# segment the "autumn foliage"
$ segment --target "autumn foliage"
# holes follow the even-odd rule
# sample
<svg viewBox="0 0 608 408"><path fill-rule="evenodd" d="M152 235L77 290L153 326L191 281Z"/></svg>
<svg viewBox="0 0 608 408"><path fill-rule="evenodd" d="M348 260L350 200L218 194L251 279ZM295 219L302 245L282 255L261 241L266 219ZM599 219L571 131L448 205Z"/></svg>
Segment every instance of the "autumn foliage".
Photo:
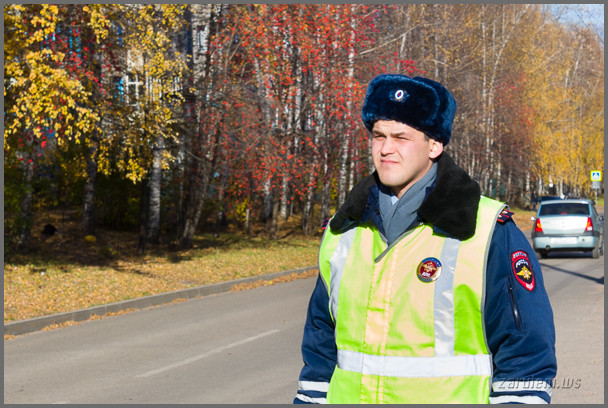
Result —
<svg viewBox="0 0 608 408"><path fill-rule="evenodd" d="M252 223L264 222L270 237L276 238L280 221L298 213L304 233L312 234L345 198L352 186L371 171L368 135L359 117L367 83L378 73L397 72L430 77L445 84L459 101L450 153L481 185L484 194L520 205L529 205L531 193L590 195L589 170L603 169L603 42L589 27L562 25L539 5L199 4L126 5L110 4L82 5L17 4L4 6L5 47L4 90L5 249L25 248L32 230L32 213L43 208L81 207L83 234L95 234L95 226L138 229L140 250L163 240L187 249L197 229L232 222L249 231ZM558 190L547 191L549 183Z"/></svg>

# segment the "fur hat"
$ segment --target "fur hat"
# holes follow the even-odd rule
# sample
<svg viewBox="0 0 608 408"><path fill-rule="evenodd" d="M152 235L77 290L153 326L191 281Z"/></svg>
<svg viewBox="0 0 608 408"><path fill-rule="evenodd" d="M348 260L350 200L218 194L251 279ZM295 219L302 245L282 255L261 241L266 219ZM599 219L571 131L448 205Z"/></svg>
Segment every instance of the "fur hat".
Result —
<svg viewBox="0 0 608 408"><path fill-rule="evenodd" d="M376 120L394 120L406 124L447 145L451 136L451 128L456 110L456 101L450 92L438 82L422 77L411 77L398 74L381 74L374 78L369 84L364 104L362 110L362 118L366 127L371 131Z"/></svg>

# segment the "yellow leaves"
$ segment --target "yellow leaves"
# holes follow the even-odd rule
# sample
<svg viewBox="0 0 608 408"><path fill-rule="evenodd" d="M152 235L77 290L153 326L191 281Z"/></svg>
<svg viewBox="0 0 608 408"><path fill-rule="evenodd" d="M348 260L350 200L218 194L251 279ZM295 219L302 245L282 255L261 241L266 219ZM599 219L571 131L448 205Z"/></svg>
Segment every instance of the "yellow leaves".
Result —
<svg viewBox="0 0 608 408"><path fill-rule="evenodd" d="M603 52L578 53L580 49L576 32L571 31L562 26L541 21L540 15L529 26L534 28L526 33L525 43L529 46L516 45L518 49L526 48L521 66L523 72L531 86L527 87L525 96L535 111L533 117L533 138L536 146L533 157L535 169L544 180L551 178L555 181L560 179L572 187L589 188L588 164L591 157L597 157L598 161L603 162L603 139L586 118L593 117L592 123L603 122L603 113L599 116L590 110L585 99L599 102L603 109L603 95L593 90L588 81L592 78L597 78L603 90ZM595 148L589 149L590 144Z"/></svg>
<svg viewBox="0 0 608 408"><path fill-rule="evenodd" d="M47 4L43 5L43 12L40 14L47 14L52 20L52 18L57 16L58 12L58 7L55 5L45 5Z"/></svg>
<svg viewBox="0 0 608 408"><path fill-rule="evenodd" d="M5 136L18 133L24 130L31 130L37 138L43 136L43 127L58 130L65 127L65 136L69 139L80 136L84 132L90 131L98 119L98 115L91 108L87 109L78 106L79 101L86 101L91 95L77 79L71 78L63 68L55 68L49 65L44 56L49 55L50 50L42 50L38 52L27 52L24 59L29 69L29 74L13 65L9 67L9 71L12 75L12 85L17 91L11 104L7 106L7 111L13 115L6 123ZM57 142L63 143L60 137Z"/></svg>
<svg viewBox="0 0 608 408"><path fill-rule="evenodd" d="M187 5L149 5L134 4L121 6L130 24L126 26L122 36L124 47L128 53L128 73L140 83L137 100L130 100L131 105L119 119L125 130L112 142L112 146L100 146L100 171L108 171L110 161L134 183L140 181L146 176L151 160L151 149L154 144L154 139L160 135L167 139L177 137L172 127L183 112L179 107L183 100L182 94L174 94L180 87L180 81L174 78L180 78L187 67L183 56L174 50L173 39L177 31L182 29L183 21L181 15ZM173 158L169 151L163 151L163 167L167 169Z"/></svg>
<svg viewBox="0 0 608 408"><path fill-rule="evenodd" d="M140 182L144 178L147 173L146 169L142 167L140 162L131 156L128 160L127 172L126 177L134 183Z"/></svg>
<svg viewBox="0 0 608 408"><path fill-rule="evenodd" d="M40 28L32 33L29 33L26 39L26 45L28 46L34 43L43 41L48 36L52 34L56 31L56 21L59 10L56 5L43 4L40 12L38 15L34 15L31 21L32 27L38 27Z"/></svg>
<svg viewBox="0 0 608 408"><path fill-rule="evenodd" d="M93 244L97 242L97 238L93 235L86 235L84 238L84 239L87 243L91 243Z"/></svg>
<svg viewBox="0 0 608 408"><path fill-rule="evenodd" d="M110 19L105 15L107 14L104 9L105 5L101 4L91 4L83 7L83 11L90 14L90 19L88 23L93 30L98 41L104 40L109 35Z"/></svg>
<svg viewBox="0 0 608 408"><path fill-rule="evenodd" d="M162 166L163 170L170 170L171 166L171 162L172 163L174 159L172 155L167 151L166 150L162 152Z"/></svg>

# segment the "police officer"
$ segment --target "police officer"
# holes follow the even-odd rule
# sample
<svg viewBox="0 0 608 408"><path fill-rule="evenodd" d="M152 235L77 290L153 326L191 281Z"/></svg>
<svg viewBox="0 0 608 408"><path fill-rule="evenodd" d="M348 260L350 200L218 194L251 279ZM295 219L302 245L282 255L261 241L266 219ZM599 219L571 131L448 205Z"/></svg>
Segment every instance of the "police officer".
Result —
<svg viewBox="0 0 608 408"><path fill-rule="evenodd" d="M549 403L556 366L553 316L538 261L527 240L511 218L512 214L503 203L481 196L479 186L443 150L449 142L456 104L450 92L439 83L425 78L383 74L370 81L362 111L363 122L371 133L373 161L376 171L354 187L325 230L319 257L320 274L309 304L302 345L303 363L296 403Z"/></svg>

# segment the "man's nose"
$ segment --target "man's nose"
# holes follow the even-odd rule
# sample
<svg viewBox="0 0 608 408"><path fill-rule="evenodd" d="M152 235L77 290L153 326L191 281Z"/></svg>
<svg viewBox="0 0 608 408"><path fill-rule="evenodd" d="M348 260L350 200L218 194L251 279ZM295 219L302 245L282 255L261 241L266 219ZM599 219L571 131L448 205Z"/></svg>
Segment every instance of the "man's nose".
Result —
<svg viewBox="0 0 608 408"><path fill-rule="evenodd" d="M385 138L382 144L380 151L382 155L386 155L390 154L394 152L394 143L392 139L393 138L388 137L386 138Z"/></svg>

